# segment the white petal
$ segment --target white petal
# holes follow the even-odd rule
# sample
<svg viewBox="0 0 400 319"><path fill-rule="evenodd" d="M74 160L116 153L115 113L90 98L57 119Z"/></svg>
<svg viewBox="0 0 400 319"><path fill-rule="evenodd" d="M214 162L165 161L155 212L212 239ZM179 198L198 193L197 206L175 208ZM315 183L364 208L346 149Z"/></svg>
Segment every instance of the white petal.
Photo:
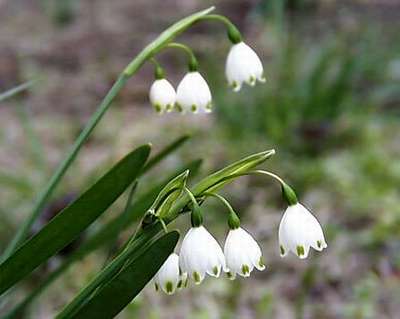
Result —
<svg viewBox="0 0 400 319"><path fill-rule="evenodd" d="M321 250L327 246L324 237L322 229L318 221L304 206L299 203L289 206L286 210L281 221L279 228L279 242L285 251L283 255L286 255L286 250L290 250L295 254L302 259L307 258L310 247L312 247L317 250Z"/></svg>
<svg viewBox="0 0 400 319"><path fill-rule="evenodd" d="M176 103L181 107L183 111L188 111L197 112L200 110L207 112L211 111L211 101L212 99L210 90L208 84L199 72L188 72L184 77L179 84L177 90L177 96Z"/></svg>
<svg viewBox="0 0 400 319"><path fill-rule="evenodd" d="M261 257L262 255L260 247L250 234L242 228L237 228L229 231L224 248L224 253L226 258L227 266L231 275L238 274L247 278L255 267L260 270L264 270L265 266L261 262Z"/></svg>
<svg viewBox="0 0 400 319"><path fill-rule="evenodd" d="M174 293L177 287L178 283L180 279L179 268L179 256L173 252L167 259L157 273L154 278L155 283L157 287L161 288L165 293L170 294Z"/></svg>
<svg viewBox="0 0 400 319"><path fill-rule="evenodd" d="M174 105L176 101L176 94L175 90L171 84L165 79L159 79L154 81L150 89L149 96L152 105L160 112L167 110L171 110Z"/></svg>
<svg viewBox="0 0 400 319"><path fill-rule="evenodd" d="M266 81L263 75L263 67L261 62L258 56L253 49L243 42L233 45L230 50L227 57L225 69L226 77L229 85L233 87L234 91L239 91L241 87L244 81L250 85L255 85L256 79L262 82Z"/></svg>

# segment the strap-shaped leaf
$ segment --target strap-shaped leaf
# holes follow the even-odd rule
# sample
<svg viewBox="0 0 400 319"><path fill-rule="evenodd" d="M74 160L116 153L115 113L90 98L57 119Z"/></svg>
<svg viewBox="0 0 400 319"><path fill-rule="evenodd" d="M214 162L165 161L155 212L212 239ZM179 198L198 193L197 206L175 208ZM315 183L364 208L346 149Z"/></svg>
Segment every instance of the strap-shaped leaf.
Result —
<svg viewBox="0 0 400 319"><path fill-rule="evenodd" d="M36 287L27 297L4 317L8 319L15 318L34 300L55 280L65 272L69 267L73 263L87 255L96 249L116 238L120 232L128 227L141 218L154 201L158 194L168 182L175 176L186 170L190 170L190 177L194 176L198 173L202 160L195 160L178 169L172 174L160 183L150 189L138 198L129 209L104 225L89 238L75 251L59 267L50 274L40 283Z"/></svg>
<svg viewBox="0 0 400 319"><path fill-rule="evenodd" d="M0 295L13 285L34 270L34 269L71 242L109 207L138 176L148 157L150 152L150 145L145 145L138 148L129 154L120 161L91 187L76 200L53 218L43 229L24 244L12 255L0 265Z"/></svg>
<svg viewBox="0 0 400 319"><path fill-rule="evenodd" d="M176 230L166 234L157 240L146 249L145 252L138 257L127 266L97 292L72 318L83 318L88 319L93 318L100 319L113 318L126 307L154 276L174 249L179 239L179 234Z"/></svg>

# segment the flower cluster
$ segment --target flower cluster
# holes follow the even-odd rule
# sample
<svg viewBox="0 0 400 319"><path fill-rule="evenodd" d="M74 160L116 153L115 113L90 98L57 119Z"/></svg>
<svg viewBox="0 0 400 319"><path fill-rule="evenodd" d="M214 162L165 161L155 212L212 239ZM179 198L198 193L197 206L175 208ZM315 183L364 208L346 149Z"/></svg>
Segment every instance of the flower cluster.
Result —
<svg viewBox="0 0 400 319"><path fill-rule="evenodd" d="M244 229L240 225L240 220L228 202L218 194L210 194L220 199L229 209L228 225L230 229L226 238L223 250L217 241L207 230L203 225L203 219L196 201L192 213L192 225L182 241L179 257L176 253L170 255L155 277L154 281L157 291L160 286L162 290L169 294L173 293L178 289L186 287L190 278L195 284L200 284L207 274L213 277L219 277L222 272L226 273L229 279L234 280L236 276L249 277L254 268L261 271L266 268L262 256L261 248L254 238ZM317 251L321 251L327 247L321 226L317 220L302 204L298 203L294 192L285 184L282 192L289 205L282 217L279 228L280 255L284 258L290 250L301 259L307 258L311 246Z"/></svg>
<svg viewBox="0 0 400 319"><path fill-rule="evenodd" d="M182 79L178 85L176 91L171 83L165 77L158 64L156 70L156 79L151 86L149 96L150 102L158 113L170 112L175 109L182 113L190 111L194 113L201 112L207 113L212 111L212 95L208 83L200 73L199 74L197 61L191 53L191 62L189 65L189 71ZM243 83L248 83L251 87L255 85L256 81L265 82L263 71L263 66L257 54L244 42L240 41L232 46L227 57L225 71L227 81L234 91L239 91ZM191 50L185 46L179 44L179 47L185 47L185 50Z"/></svg>
<svg viewBox="0 0 400 319"><path fill-rule="evenodd" d="M264 270L265 268L260 247L251 235L244 228L240 228L230 230L227 236L223 250L217 241L207 230L203 225L199 225L190 229L184 238L181 247L179 256L175 253L171 254L155 276L154 281L156 290L160 288L168 294L172 294L177 290L187 286L189 278L197 285L201 283L207 275L214 277L219 277L222 272L227 273L228 278L234 280L237 274L244 277L249 277L253 269Z"/></svg>

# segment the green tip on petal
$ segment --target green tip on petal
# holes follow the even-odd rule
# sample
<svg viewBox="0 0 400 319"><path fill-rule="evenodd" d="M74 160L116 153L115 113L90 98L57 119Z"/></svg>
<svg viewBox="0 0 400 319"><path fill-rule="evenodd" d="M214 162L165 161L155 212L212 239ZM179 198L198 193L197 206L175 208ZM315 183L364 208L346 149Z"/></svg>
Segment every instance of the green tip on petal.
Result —
<svg viewBox="0 0 400 319"><path fill-rule="evenodd" d="M194 103L191 107L191 111L194 113L198 112L197 111L197 107Z"/></svg>
<svg viewBox="0 0 400 319"><path fill-rule="evenodd" d="M193 271L193 278L196 284L199 284L201 282L201 278L199 273L195 271L194 273Z"/></svg>
<svg viewBox="0 0 400 319"><path fill-rule="evenodd" d="M155 105L154 103L154 108L157 113L160 114L162 113L162 108L161 104L157 103Z"/></svg>
<svg viewBox="0 0 400 319"><path fill-rule="evenodd" d="M182 113L183 112L183 108L179 103L175 103L175 107L178 112Z"/></svg>
<svg viewBox="0 0 400 319"><path fill-rule="evenodd" d="M250 270L248 265L244 264L242 266L242 274L245 275L249 274Z"/></svg>
<svg viewBox="0 0 400 319"><path fill-rule="evenodd" d="M214 275L217 276L219 271L218 272L218 267L216 266L214 266L212 270Z"/></svg>
<svg viewBox="0 0 400 319"><path fill-rule="evenodd" d="M181 280L179 280L177 284L177 288L182 288L183 286L183 281Z"/></svg>
<svg viewBox="0 0 400 319"><path fill-rule="evenodd" d="M155 283L155 290L158 291L159 291L159 287L157 283Z"/></svg>
<svg viewBox="0 0 400 319"><path fill-rule="evenodd" d="M280 251L281 255L285 255L285 250L283 246L281 244L280 247Z"/></svg>
<svg viewBox="0 0 400 319"><path fill-rule="evenodd" d="M168 281L165 286L165 289L168 294L172 294L173 292L173 283L170 281Z"/></svg>
<svg viewBox="0 0 400 319"><path fill-rule="evenodd" d="M262 258L261 256L258 262L259 267L264 268L265 266L265 264Z"/></svg>
<svg viewBox="0 0 400 319"><path fill-rule="evenodd" d="M321 249L322 243L319 239L317 242L317 246L319 249L320 247Z"/></svg>
<svg viewBox="0 0 400 319"><path fill-rule="evenodd" d="M305 253L304 246L297 246L296 248L297 254L299 257L304 255Z"/></svg>

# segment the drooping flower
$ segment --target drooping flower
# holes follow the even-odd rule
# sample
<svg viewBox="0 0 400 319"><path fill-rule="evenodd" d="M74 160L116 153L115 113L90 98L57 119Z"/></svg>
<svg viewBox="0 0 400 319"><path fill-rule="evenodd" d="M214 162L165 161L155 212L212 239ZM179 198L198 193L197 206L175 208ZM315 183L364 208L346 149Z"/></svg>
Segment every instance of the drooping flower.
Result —
<svg viewBox="0 0 400 319"><path fill-rule="evenodd" d="M182 288L184 277L180 274L179 265L179 257L176 253L172 253L167 259L154 277L154 281L156 290L162 289L165 293L169 294L173 294L177 288Z"/></svg>
<svg viewBox="0 0 400 319"><path fill-rule="evenodd" d="M254 267L261 271L266 268L262 259L262 253L258 243L254 239L247 231L240 227L234 229L230 229L225 242L224 249L229 278L233 280L236 276L238 274L244 277L249 277Z"/></svg>
<svg viewBox="0 0 400 319"><path fill-rule="evenodd" d="M263 66L258 56L253 49L243 42L240 42L233 45L230 50L227 57L225 70L226 76L228 83L236 92L240 90L244 82L252 86L254 86L257 80L261 82L265 82L265 78L263 72Z"/></svg>
<svg viewBox="0 0 400 319"><path fill-rule="evenodd" d="M195 113L200 110L206 112L211 112L212 104L212 100L211 93L209 87L207 83L200 73L196 71L191 71L186 74L183 78L179 84L177 88L177 93L176 106L179 111L183 112L187 111L191 111Z"/></svg>
<svg viewBox="0 0 400 319"><path fill-rule="evenodd" d="M290 205L285 211L280 223L279 230L279 234L280 252L282 257L286 255L290 250L300 258L303 259L307 257L311 247L318 251L322 251L327 246L321 226L316 218L300 203Z"/></svg>
<svg viewBox="0 0 400 319"><path fill-rule="evenodd" d="M201 224L200 226L191 228L185 236L183 240L180 252L179 264L181 271L187 273L189 278L192 278L196 284L200 284L204 278L206 273L211 276L219 277L221 270L226 271L225 258L222 249L216 240Z"/></svg>
<svg viewBox="0 0 400 319"><path fill-rule="evenodd" d="M149 96L150 101L153 106L158 113L162 113L166 110L168 112L172 110L176 101L176 93L174 88L169 81L164 78L156 79L153 83L150 89Z"/></svg>

